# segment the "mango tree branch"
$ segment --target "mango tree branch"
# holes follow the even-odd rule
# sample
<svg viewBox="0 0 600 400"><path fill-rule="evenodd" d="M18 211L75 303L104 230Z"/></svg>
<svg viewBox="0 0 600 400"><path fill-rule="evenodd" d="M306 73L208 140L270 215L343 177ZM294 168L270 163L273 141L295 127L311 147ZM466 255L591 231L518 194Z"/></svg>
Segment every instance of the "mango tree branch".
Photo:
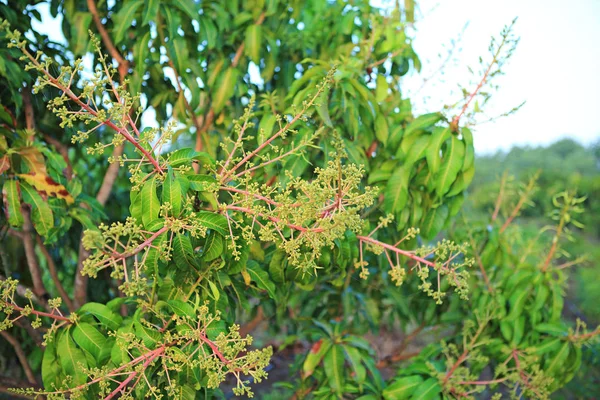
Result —
<svg viewBox="0 0 600 400"><path fill-rule="evenodd" d="M27 357L22 348L18 340L12 335L5 331L0 331L0 335L11 344L24 371L26 376L29 383L33 385L39 385L32 370L27 359Z"/></svg>
<svg viewBox="0 0 600 400"><path fill-rule="evenodd" d="M46 247L43 243L39 235L36 235L37 244L44 257L46 261L51 278L63 301L67 307L70 312L74 312L75 308L72 301L66 292L60 281L54 260Z"/></svg>

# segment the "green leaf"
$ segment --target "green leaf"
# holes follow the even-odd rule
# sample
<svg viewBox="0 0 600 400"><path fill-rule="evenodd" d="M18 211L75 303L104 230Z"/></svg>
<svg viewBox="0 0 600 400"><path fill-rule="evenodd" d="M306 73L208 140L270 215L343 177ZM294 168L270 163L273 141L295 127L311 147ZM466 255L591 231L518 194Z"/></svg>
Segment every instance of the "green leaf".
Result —
<svg viewBox="0 0 600 400"><path fill-rule="evenodd" d="M46 201L43 200L36 190L23 181L20 185L23 201L31 206L31 220L36 230L40 236L46 236L50 230L54 225L54 218L52 210Z"/></svg>
<svg viewBox="0 0 600 400"><path fill-rule="evenodd" d="M156 19L156 18L160 4L160 0L147 0L144 7L143 14L143 19L142 26L146 26L149 22L157 20Z"/></svg>
<svg viewBox="0 0 600 400"><path fill-rule="evenodd" d="M135 334L138 338L142 340L145 346L150 349L153 349L156 345L158 341L161 337L160 333L153 330L143 325L137 319L134 323Z"/></svg>
<svg viewBox="0 0 600 400"><path fill-rule="evenodd" d="M384 200L383 204L384 210L388 213L398 214L406 206L408 198L408 183L410 175L410 169L403 166L395 170L387 183L384 193Z"/></svg>
<svg viewBox="0 0 600 400"><path fill-rule="evenodd" d="M213 109L216 114L220 113L227 101L234 93L235 86L238 78L239 72L236 68L230 67L218 77L215 86L211 88L212 100L212 105Z"/></svg>
<svg viewBox="0 0 600 400"><path fill-rule="evenodd" d="M183 165L189 165L193 161L199 161L201 166L206 165L213 166L215 162L212 158L208 153L196 151L191 148L183 148L172 152L169 154L168 159L169 165L174 168Z"/></svg>
<svg viewBox="0 0 600 400"><path fill-rule="evenodd" d="M430 114L425 114L418 117L409 124L406 128L404 133L404 137L410 136L411 134L420 130L424 130L434 125L439 121L443 119L443 115L439 113L428 113Z"/></svg>
<svg viewBox="0 0 600 400"><path fill-rule="evenodd" d="M207 175L202 175L198 174L196 175L190 175L186 176L190 186L190 189L198 192L207 190L207 186L217 183L216 179L214 177Z"/></svg>
<svg viewBox="0 0 600 400"><path fill-rule="evenodd" d="M219 233L226 237L229 233L229 229L226 217L220 214L208 211L201 210L201 211L196 212L196 218L199 223L207 228Z"/></svg>
<svg viewBox="0 0 600 400"><path fill-rule="evenodd" d="M461 133L465 146L466 151L465 152L465 156L462 170L465 171L472 167L474 164L475 156L473 140L473 135L469 128L462 128Z"/></svg>
<svg viewBox="0 0 600 400"><path fill-rule="evenodd" d="M275 291L275 287L274 283L270 279L269 274L264 270L254 261L249 261L246 267L249 274L252 279L257 285L260 288L267 291L269 295L272 299L276 299Z"/></svg>
<svg viewBox="0 0 600 400"><path fill-rule="evenodd" d="M246 28L245 37L245 52L248 57L256 64L260 64L260 56L262 37L262 26L257 24L253 24Z"/></svg>
<svg viewBox="0 0 600 400"><path fill-rule="evenodd" d="M273 255L270 261L269 266L269 274L275 283L285 283L285 271L286 255L285 251L281 250L276 250Z"/></svg>
<svg viewBox="0 0 600 400"><path fill-rule="evenodd" d="M44 350L43 355L41 369L42 380L44 387L52 389L53 385L58 385L58 378L61 372L61 367L57 359L56 348L55 343L56 339L48 340Z"/></svg>
<svg viewBox="0 0 600 400"><path fill-rule="evenodd" d="M122 8L113 17L113 38L115 45L120 44L123 40L125 36L127 29L131 28L136 12L140 6L144 5L144 1L140 0L135 0L131 1L123 2Z"/></svg>
<svg viewBox="0 0 600 400"><path fill-rule="evenodd" d="M366 368L362 364L362 357L360 353L356 348L346 345L344 345L343 348L345 352L346 358L349 362L352 367L354 374L353 380L361 385L365 381L366 377Z"/></svg>
<svg viewBox="0 0 600 400"><path fill-rule="evenodd" d="M73 338L78 345L84 350L91 354L98 361L105 344L106 340L104 335L89 323L79 322L73 329Z"/></svg>
<svg viewBox="0 0 600 400"><path fill-rule="evenodd" d="M323 362L325 373L328 378L329 385L340 397L344 386L344 372L343 374L344 361L343 348L339 345L333 345L324 357Z"/></svg>
<svg viewBox="0 0 600 400"><path fill-rule="evenodd" d="M551 336L560 337L568 335L568 330L564 323L560 322L555 323L540 323L535 325L534 328L535 331L551 335Z"/></svg>
<svg viewBox="0 0 600 400"><path fill-rule="evenodd" d="M193 320L197 317L193 307L189 304L185 302L178 300L172 299L174 300L167 300L167 303L179 317L186 318L188 317Z"/></svg>
<svg viewBox="0 0 600 400"><path fill-rule="evenodd" d="M176 217L180 215L182 207L184 196L181 186L180 182L177 177L170 166L169 166L167 176L163 185L162 196L162 200L163 204L170 203L172 211L172 215Z"/></svg>
<svg viewBox="0 0 600 400"><path fill-rule="evenodd" d="M82 350L77 347L70 334L70 328L68 328L59 336L57 347L57 353L59 356L60 365L67 376L71 376L73 379L72 381L74 385L80 385L85 383L87 379L87 375L83 371L88 365L85 355Z"/></svg>
<svg viewBox="0 0 600 400"><path fill-rule="evenodd" d="M167 43L169 51L169 56L175 68L179 75L184 75L189 64L189 54L185 39L181 36L177 36Z"/></svg>
<svg viewBox="0 0 600 400"><path fill-rule="evenodd" d="M193 20L198 19L199 15L198 9L195 1L193 0L177 0L173 2L174 5L186 14Z"/></svg>
<svg viewBox="0 0 600 400"><path fill-rule="evenodd" d="M532 347L533 353L540 356L546 354L553 352L559 348L562 341L560 338L548 338L543 341L539 346Z"/></svg>
<svg viewBox="0 0 600 400"><path fill-rule="evenodd" d="M23 217L21 213L20 206L20 200L19 195L18 182L14 180L6 180L3 186L3 190L2 191L8 217L9 224L14 227L18 227L22 226L24 222Z"/></svg>
<svg viewBox="0 0 600 400"><path fill-rule="evenodd" d="M408 155L404 163L405 166L409 167L419 160L424 157L429 146L430 140L430 135L422 135L417 138L408 151Z"/></svg>
<svg viewBox="0 0 600 400"><path fill-rule="evenodd" d="M551 376L558 370L563 367L565 361L568 357L569 353L570 342L566 341L562 346L558 352L547 366L545 371Z"/></svg>
<svg viewBox="0 0 600 400"><path fill-rule="evenodd" d="M120 315L113 311L103 304L93 302L89 302L82 306L77 312L77 314L82 315L87 313L92 315L97 318L100 323L105 326L109 329L115 331L121 327L123 318Z"/></svg>
<svg viewBox="0 0 600 400"><path fill-rule="evenodd" d="M430 378L418 386L412 395L411 400L430 400L438 398L441 393L441 388L438 383L438 380L434 378Z"/></svg>
<svg viewBox="0 0 600 400"><path fill-rule="evenodd" d="M455 180L462 167L464 158L465 149L463 143L453 135L452 136L443 158L442 166L435 179L437 183L436 188L437 195L441 197L447 193Z"/></svg>
<svg viewBox="0 0 600 400"><path fill-rule="evenodd" d="M189 267L196 269L198 268L196 261L194 257L193 248L190 239L185 235L180 233L175 235L172 242L173 252L173 258L178 268L186 271Z"/></svg>
<svg viewBox="0 0 600 400"><path fill-rule="evenodd" d="M435 174L439 169L441 162L440 154L443 143L451 136L451 132L450 128L437 127L433 131L430 141L429 146L426 153L427 163L430 171Z"/></svg>
<svg viewBox="0 0 600 400"><path fill-rule="evenodd" d="M432 239L441 231L448 216L449 211L447 205L444 204L436 208L429 210L425 218L424 218L422 226L420 228L421 235L428 240Z"/></svg>
<svg viewBox="0 0 600 400"><path fill-rule="evenodd" d="M217 232L213 231L207 237L204 246L203 250L202 257L205 261L209 262L217 258L222 254L225 248L225 242L223 236Z"/></svg>
<svg viewBox="0 0 600 400"><path fill-rule="evenodd" d="M89 36L88 32L89 26L92 20L92 14L88 12L83 12L79 11L74 13L72 18L70 19L71 25L71 48L75 56L79 56L85 53L89 40L88 41Z"/></svg>
<svg viewBox="0 0 600 400"><path fill-rule="evenodd" d="M375 119L375 123L374 127L376 136L379 141L385 146L386 146L389 136L389 132L388 125L387 121L385 117L382 113L378 113Z"/></svg>
<svg viewBox="0 0 600 400"><path fill-rule="evenodd" d="M510 321L514 320L522 314L524 307L526 301L529 296L529 290L521 289L512 294L509 301L511 307L510 312L506 319L506 320Z"/></svg>
<svg viewBox="0 0 600 400"><path fill-rule="evenodd" d="M414 375L395 379L393 383L386 387L382 393L385 400L401 400L408 399L414 393L417 388L424 380L418 375Z"/></svg>
<svg viewBox="0 0 600 400"><path fill-rule="evenodd" d="M276 117L271 114L266 114L261 118L259 130L257 138L258 145L262 144L269 138L270 138L273 133L273 129L275 125L276 121Z"/></svg>
<svg viewBox="0 0 600 400"><path fill-rule="evenodd" d="M148 226L150 222L158 219L160 209L160 205L158 197L156 191L156 177L153 177L145 183L142 189L140 194L141 198L142 214L142 221L144 226Z"/></svg>

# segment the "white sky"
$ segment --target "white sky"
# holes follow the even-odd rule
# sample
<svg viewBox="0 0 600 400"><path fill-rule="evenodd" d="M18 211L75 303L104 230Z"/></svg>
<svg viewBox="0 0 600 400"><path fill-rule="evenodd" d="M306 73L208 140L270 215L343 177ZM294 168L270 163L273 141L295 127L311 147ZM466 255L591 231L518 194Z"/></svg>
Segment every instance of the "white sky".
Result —
<svg viewBox="0 0 600 400"><path fill-rule="evenodd" d="M477 152L481 154L525 144L534 145L547 144L564 137L570 137L586 144L600 140L600 128L597 120L600 113L600 0L417 0L418 6L416 32L414 46L423 63L422 76L412 76L405 82L408 95L422 84L422 79L438 68L452 39L457 39L467 23L455 54L455 60L447 65L443 75L437 75L414 98L416 112L431 112L439 109L443 104L457 101L456 87L459 83L467 87L472 78L466 68L470 66L477 70L479 56L486 56L490 38L498 35L502 28L518 16L515 32L521 41L511 61L504 69L506 75L499 80L500 88L484 111L489 115L499 115L526 100L525 105L515 114L475 128L475 145ZM34 27L42 32L49 32L56 40L60 32L60 22L51 20L46 7L38 7L45 19L44 23L34 23ZM373 3L385 3L390 0L380 0Z"/></svg>

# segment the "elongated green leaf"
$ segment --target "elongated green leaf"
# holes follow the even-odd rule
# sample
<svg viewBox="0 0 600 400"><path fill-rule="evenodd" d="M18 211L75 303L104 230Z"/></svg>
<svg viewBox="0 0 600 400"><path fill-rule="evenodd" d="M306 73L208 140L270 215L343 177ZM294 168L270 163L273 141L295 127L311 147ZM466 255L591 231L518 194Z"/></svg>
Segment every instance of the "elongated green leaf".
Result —
<svg viewBox="0 0 600 400"><path fill-rule="evenodd" d="M169 56L173 63L179 75L184 75L189 64L189 54L185 39L182 37L178 36L168 43Z"/></svg>
<svg viewBox="0 0 600 400"><path fill-rule="evenodd" d="M44 350L41 369L42 380L44 387L49 388L53 387L53 385L58 385L58 378L61 372L61 366L58 361L56 351L56 347L55 340L48 340Z"/></svg>
<svg viewBox="0 0 600 400"><path fill-rule="evenodd" d="M561 338L549 338L544 340L541 344L532 348L534 353L535 354L540 356L542 355L551 353L559 349L562 342Z"/></svg>
<svg viewBox="0 0 600 400"><path fill-rule="evenodd" d="M52 210L46 201L44 201L37 191L26 183L22 182L20 185L23 201L31 206L31 220L36 230L40 236L46 236L50 230L54 225L54 218Z"/></svg>
<svg viewBox="0 0 600 400"><path fill-rule="evenodd" d="M173 2L174 5L186 14L193 20L196 20L199 16L199 14L196 2L193 0L178 0Z"/></svg>
<svg viewBox="0 0 600 400"><path fill-rule="evenodd" d="M113 28L113 37L114 43L118 45L123 41L126 32L131 26L138 8L144 4L144 1L140 0L135 0L131 1L124 2L122 7L117 14L114 15L113 19L114 23Z"/></svg>
<svg viewBox="0 0 600 400"><path fill-rule="evenodd" d="M57 347L57 352L61 366L66 375L73 377L73 385L79 385L85 383L87 379L87 375L83 372L83 368L87 368L88 364L85 355L82 350L77 347L71 336L71 328L67 328L59 337Z"/></svg>
<svg viewBox="0 0 600 400"><path fill-rule="evenodd" d="M196 261L194 257L192 245L190 239L185 235L180 233L175 235L172 242L173 252L173 258L178 268L185 270L189 268L197 269L198 267Z"/></svg>
<svg viewBox="0 0 600 400"><path fill-rule="evenodd" d="M174 300L167 300L168 305L172 308L175 313L176 314L181 317L195 319L196 315L193 307L189 304L185 302L178 300L172 299Z"/></svg>
<svg viewBox="0 0 600 400"><path fill-rule="evenodd" d="M91 354L98 361L105 344L106 340L104 335L89 323L79 322L73 329L73 338L78 345L84 350Z"/></svg>
<svg viewBox="0 0 600 400"><path fill-rule="evenodd" d="M248 57L256 64L260 64L260 57L262 37L262 25L253 24L246 28L245 37L245 52Z"/></svg>
<svg viewBox="0 0 600 400"><path fill-rule="evenodd" d="M439 113L428 113L430 114L425 114L418 117L407 126L404 133L404 137L410 136L412 133L429 128L442 119L444 117Z"/></svg>
<svg viewBox="0 0 600 400"><path fill-rule="evenodd" d="M10 225L16 227L22 226L24 222L22 214L21 215L18 182L14 180L6 180L3 186L3 197L5 205L6 212L8 213L8 220Z"/></svg>
<svg viewBox="0 0 600 400"><path fill-rule="evenodd" d="M364 382L366 378L366 369L362 363L362 357L360 353L356 348L346 345L344 345L343 348L347 359L352 367L354 374L354 381L360 384Z"/></svg>
<svg viewBox="0 0 600 400"><path fill-rule="evenodd" d="M525 289L515 291L511 296L509 300L510 306L511 307L509 315L506 319L510 321L514 320L522 314L524 307L526 301L529 296L529 291Z"/></svg>
<svg viewBox="0 0 600 400"><path fill-rule="evenodd" d="M443 143L451 136L450 128L437 127L433 131L428 148L426 153L427 163L430 171L435 174L438 171L441 164L441 159L440 154Z"/></svg>
<svg viewBox="0 0 600 400"><path fill-rule="evenodd" d="M71 19L71 33L72 39L71 43L72 45L71 49L76 56L79 56L85 53L88 43L89 34L88 33L89 26L92 20L92 14L88 12L83 12L79 11L74 13Z"/></svg>
<svg viewBox="0 0 600 400"><path fill-rule="evenodd" d="M178 216L181 212L183 202L184 198L184 194L182 190L180 182L177 177L173 171L169 166L167 176L163 185L162 196L162 200L163 204L168 202L171 206L173 216Z"/></svg>
<svg viewBox="0 0 600 400"><path fill-rule="evenodd" d="M196 151L191 148L183 148L172 152L169 155L168 159L170 167L177 167L183 165L189 165L191 162L196 161L200 162L200 165L214 165L214 161L208 153Z"/></svg>
<svg viewBox="0 0 600 400"><path fill-rule="evenodd" d="M418 386L412 395L411 399L418 400L430 400L437 399L441 392L441 388L439 385L438 380L434 378L430 378Z"/></svg>
<svg viewBox="0 0 600 400"><path fill-rule="evenodd" d="M247 270L252 280L256 283L259 288L266 290L271 298L275 299L275 287L274 283L270 279L269 274L264 270L254 261L249 261L247 264Z"/></svg>
<svg viewBox="0 0 600 400"><path fill-rule="evenodd" d="M384 201L383 205L384 209L387 213L392 213L397 214L405 207L408 199L408 182L410 175L410 169L403 166L398 168L397 168L388 181L384 193Z"/></svg>
<svg viewBox="0 0 600 400"><path fill-rule="evenodd" d="M564 323L560 322L556 322L554 323L540 323L535 325L534 328L535 331L548 334L552 336L559 337L568 335L568 329Z"/></svg>
<svg viewBox="0 0 600 400"><path fill-rule="evenodd" d="M410 168L414 163L424 157L429 146L430 140L430 135L420 135L415 141L410 148L407 155L404 165Z"/></svg>
<svg viewBox="0 0 600 400"><path fill-rule="evenodd" d="M341 396L345 380L343 371L344 361L343 348L339 345L333 345L324 357L323 362L324 369L328 380L329 386L340 396Z"/></svg>
<svg viewBox="0 0 600 400"><path fill-rule="evenodd" d="M474 164L475 155L474 152L473 135L469 128L461 128L461 134L463 138L463 141L465 145L465 156L462 170L465 171L472 167Z"/></svg>
<svg viewBox="0 0 600 400"><path fill-rule="evenodd" d="M160 0L147 0L144 7L143 14L143 20L142 24L143 26L147 25L150 21L155 21L157 16L160 4Z"/></svg>
<svg viewBox="0 0 600 400"><path fill-rule="evenodd" d="M197 221L202 225L226 237L229 233L229 229L226 217L220 214L215 213L208 211L204 211L202 210L196 213Z"/></svg>
<svg viewBox="0 0 600 400"><path fill-rule="evenodd" d="M141 191L142 221L144 226L148 226L150 222L158 219L160 209L160 205L156 191L156 179L157 178L153 177L144 184Z"/></svg>
<svg viewBox="0 0 600 400"><path fill-rule="evenodd" d="M378 140L386 147L389 136L389 132L387 120L383 114L379 113L375 119L375 124L374 128L375 130L375 134Z"/></svg>
<svg viewBox="0 0 600 400"><path fill-rule="evenodd" d="M211 176L207 175L203 175L197 174L199 175L190 175L186 176L190 186L191 190L200 192L201 191L205 191L209 185L214 184L217 182L215 178Z"/></svg>
<svg viewBox="0 0 600 400"><path fill-rule="evenodd" d="M203 248L202 258L206 261L211 261L219 257L223 253L225 246L224 239L222 235L218 233L213 231L208 235Z"/></svg>
<svg viewBox="0 0 600 400"><path fill-rule="evenodd" d="M443 205L436 208L429 210L424 220L420 230L423 237L427 239L432 239L440 232L443 227L449 212L447 205Z"/></svg>
<svg viewBox="0 0 600 400"><path fill-rule="evenodd" d="M213 103L212 104L214 112L218 114L223 108L228 100L233 95L239 72L236 68L229 67L219 76L215 85L211 90Z"/></svg>
<svg viewBox="0 0 600 400"><path fill-rule="evenodd" d="M261 119L259 132L257 138L258 144L260 145L265 142L269 138L270 138L273 133L273 129L275 125L276 121L276 117L271 114L265 114Z"/></svg>
<svg viewBox="0 0 600 400"><path fill-rule="evenodd" d="M150 349L153 349L156 345L161 336L158 332L150 328L145 326L141 323L136 320L134 323L135 335L143 341L144 345Z"/></svg>
<svg viewBox="0 0 600 400"><path fill-rule="evenodd" d="M111 330L116 330L120 328L122 323L122 318L120 315L113 311L105 305L99 303L89 302L82 306L77 312L80 316L88 313L92 315L97 318L100 323L106 327Z"/></svg>
<svg viewBox="0 0 600 400"><path fill-rule="evenodd" d="M413 376L409 376L396 379L395 381L388 386L386 388L383 392L384 399L389 400L402 400L410 398L410 397L421 383L424 381L418 374Z"/></svg>
<svg viewBox="0 0 600 400"><path fill-rule="evenodd" d="M569 357L570 347L571 343L569 341L565 341L565 342L557 353L547 366L546 370L548 374L552 374L559 370L560 368L564 367L564 361Z"/></svg>
<svg viewBox="0 0 600 400"><path fill-rule="evenodd" d="M462 167L465 153L464 144L454 136L452 136L449 144L446 150L440 170L435 178L437 183L436 188L437 195L441 197L447 193L455 180Z"/></svg>
<svg viewBox="0 0 600 400"><path fill-rule="evenodd" d="M286 255L285 251L280 250L276 250L271 259L269 266L269 274L273 280L273 281L277 283L281 283L285 282L285 271Z"/></svg>

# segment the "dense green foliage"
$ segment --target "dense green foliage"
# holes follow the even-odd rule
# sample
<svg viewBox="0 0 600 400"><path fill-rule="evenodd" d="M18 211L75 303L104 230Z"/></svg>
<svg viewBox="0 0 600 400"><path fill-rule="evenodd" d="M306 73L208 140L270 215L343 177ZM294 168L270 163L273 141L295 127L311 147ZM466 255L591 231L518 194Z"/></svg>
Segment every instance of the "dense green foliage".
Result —
<svg viewBox="0 0 600 400"><path fill-rule="evenodd" d="M566 285L564 241L581 226L584 198L569 190L554 193L548 221L555 225L530 241L527 228L513 222L533 199L533 183L521 193L504 184L491 218L457 219L475 172L471 102L490 97L488 89L517 44L509 26L492 43L482 65L481 80L456 106L422 115L413 114L410 100L402 96L402 79L421 64L411 45L414 2L382 10L366 1L257 1L129 0L116 2L87 0L15 1L0 5L0 88L0 165L3 207L2 228L1 334L23 373L13 386L22 397L44 393L50 398L216 398L252 395L253 386L267 378L271 360L293 348L287 379L279 383L275 398L427 399L506 395L545 398L572 380L582 361L582 348L600 332L562 320ZM54 16L61 16L66 43L57 43L31 29L31 19L41 17L32 4L46 4ZM376 354L372 334L400 329L405 337L391 355ZM262 319L268 322L255 341L248 335ZM410 357L404 350L417 338L421 345Z"/></svg>

